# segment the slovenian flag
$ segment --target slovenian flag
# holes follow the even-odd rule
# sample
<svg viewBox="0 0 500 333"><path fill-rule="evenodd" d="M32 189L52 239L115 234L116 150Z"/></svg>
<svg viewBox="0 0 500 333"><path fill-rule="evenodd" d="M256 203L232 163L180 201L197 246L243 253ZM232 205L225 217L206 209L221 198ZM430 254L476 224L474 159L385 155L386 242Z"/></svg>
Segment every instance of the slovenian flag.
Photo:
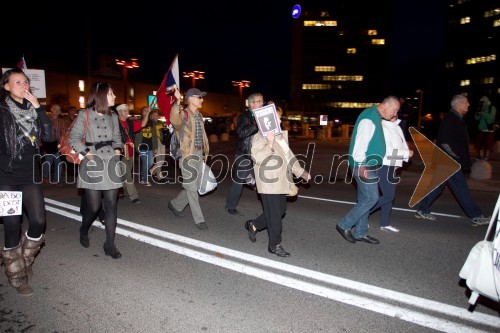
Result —
<svg viewBox="0 0 500 333"><path fill-rule="evenodd" d="M168 126L170 123L170 112L172 108L173 104L176 100L174 93L174 87L180 90L179 79L179 72L178 55L176 55L167 73L166 73L162 82L156 93L157 103L159 108L162 112Z"/></svg>

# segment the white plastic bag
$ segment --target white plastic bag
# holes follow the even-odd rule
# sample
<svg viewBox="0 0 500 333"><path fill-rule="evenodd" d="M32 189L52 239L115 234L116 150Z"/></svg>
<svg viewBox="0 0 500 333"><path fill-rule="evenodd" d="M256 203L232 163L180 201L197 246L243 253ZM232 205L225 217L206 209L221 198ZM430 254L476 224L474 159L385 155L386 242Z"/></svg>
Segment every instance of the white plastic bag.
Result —
<svg viewBox="0 0 500 333"><path fill-rule="evenodd" d="M198 190L199 195L204 195L214 190L217 186L217 181L213 173L208 165L204 162L203 161L202 171L202 175L200 183L200 186Z"/></svg>

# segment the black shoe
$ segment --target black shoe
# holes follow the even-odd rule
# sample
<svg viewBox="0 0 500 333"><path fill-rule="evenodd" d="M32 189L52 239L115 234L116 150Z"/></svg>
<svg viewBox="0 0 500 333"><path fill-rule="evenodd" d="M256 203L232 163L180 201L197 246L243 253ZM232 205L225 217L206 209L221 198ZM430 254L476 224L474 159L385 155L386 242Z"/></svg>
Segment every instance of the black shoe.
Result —
<svg viewBox="0 0 500 333"><path fill-rule="evenodd" d="M271 253L275 254L280 257L287 257L291 254L284 250L284 248L280 245L282 244L278 244L274 249L272 249L269 247L268 246L268 251Z"/></svg>
<svg viewBox="0 0 500 333"><path fill-rule="evenodd" d="M227 212L232 215L241 215L237 209L227 209Z"/></svg>
<svg viewBox="0 0 500 333"><path fill-rule="evenodd" d="M80 228L80 243L83 247L88 248L90 244L88 234L84 236L83 234L82 236L82 228Z"/></svg>
<svg viewBox="0 0 500 333"><path fill-rule="evenodd" d="M168 204L168 208L178 217L184 217L184 213L183 215L182 212L175 209L171 203L170 201Z"/></svg>
<svg viewBox="0 0 500 333"><path fill-rule="evenodd" d="M337 225L336 224L336 229L344 239L351 243L355 243L356 241L356 240L352 235L351 231L349 230L344 230Z"/></svg>
<svg viewBox="0 0 500 333"><path fill-rule="evenodd" d="M197 223L196 222L195 227L200 230L204 230L208 229L208 226L206 222L200 222L202 223Z"/></svg>
<svg viewBox="0 0 500 333"><path fill-rule="evenodd" d="M99 218L99 221L102 222L100 223L104 225L105 223L105 218Z"/></svg>
<svg viewBox="0 0 500 333"><path fill-rule="evenodd" d="M132 204L137 205L142 203L139 199L135 199L131 201Z"/></svg>
<svg viewBox="0 0 500 333"><path fill-rule="evenodd" d="M247 231L248 229L248 236L251 242L256 242L256 238L257 230L254 225L253 222L253 220L249 220L245 222L245 227ZM255 231L252 230L256 229L255 230Z"/></svg>
<svg viewBox="0 0 500 333"><path fill-rule="evenodd" d="M105 242L105 245L104 243L103 247L105 254L106 255L110 256L114 259L116 259L121 258L121 254L117 248L114 245L110 248L107 247Z"/></svg>
<svg viewBox="0 0 500 333"><path fill-rule="evenodd" d="M354 238L356 242L357 241L361 241L372 244L378 244L381 242L377 239L369 236L367 235L361 238Z"/></svg>

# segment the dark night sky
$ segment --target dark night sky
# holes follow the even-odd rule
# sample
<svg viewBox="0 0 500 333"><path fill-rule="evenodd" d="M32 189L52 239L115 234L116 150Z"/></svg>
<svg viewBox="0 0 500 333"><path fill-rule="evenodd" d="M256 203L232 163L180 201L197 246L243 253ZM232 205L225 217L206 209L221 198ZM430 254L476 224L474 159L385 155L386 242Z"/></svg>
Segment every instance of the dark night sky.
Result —
<svg viewBox="0 0 500 333"><path fill-rule="evenodd" d="M60 8L66 15L50 11L45 6L36 10L36 15L24 9L15 15L5 14L4 27L8 27L8 34L3 35L4 44L0 53L0 66L14 66L23 54L29 68L46 68L49 63L67 69L86 70L86 26L90 26L91 54L106 54L119 58L137 57L141 68L130 72L130 77L153 83L160 83L175 54L179 54L180 71L203 70L207 79L201 81L200 87L205 90L237 93L237 89L231 86L231 80L250 80L253 86L244 92L262 91L267 99L289 99L290 80L292 5L296 2L287 0L249 1L235 1L230 5L213 1L177 1L174 6L165 1L161 6L169 6L170 10L159 9L157 3L140 7L137 2L132 9L121 4L108 8L104 4L90 5L81 11ZM396 18L393 24L396 33L393 37L393 48L391 52L392 74L395 87L419 85L424 86L434 80L425 73L435 73L432 62L441 55L442 45L440 30L444 20L439 18L441 1L429 0L412 1L393 0ZM181 88L186 88L190 85L189 81L181 80ZM9 41L13 44L8 48L4 47Z"/></svg>

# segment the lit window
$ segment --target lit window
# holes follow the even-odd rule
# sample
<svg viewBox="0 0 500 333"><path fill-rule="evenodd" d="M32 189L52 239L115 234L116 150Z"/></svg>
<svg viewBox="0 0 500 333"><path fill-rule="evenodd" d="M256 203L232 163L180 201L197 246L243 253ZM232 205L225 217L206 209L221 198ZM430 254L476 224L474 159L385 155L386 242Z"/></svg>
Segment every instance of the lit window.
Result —
<svg viewBox="0 0 500 333"><path fill-rule="evenodd" d="M80 96L79 99L79 104L80 108L85 108L85 98L84 96Z"/></svg>
<svg viewBox="0 0 500 333"><path fill-rule="evenodd" d="M470 17L464 17L460 19L460 24L466 24L470 23Z"/></svg>
<svg viewBox="0 0 500 333"><path fill-rule="evenodd" d="M460 85L461 86L469 86L470 84L470 80L461 80Z"/></svg>
<svg viewBox="0 0 500 333"><path fill-rule="evenodd" d="M347 54L355 54L357 53L357 49L355 48L348 48L347 50Z"/></svg>
<svg viewBox="0 0 500 333"><path fill-rule="evenodd" d="M334 66L315 66L315 72L334 72L336 71L336 67Z"/></svg>
<svg viewBox="0 0 500 333"><path fill-rule="evenodd" d="M328 20L318 21L314 21L310 20L312 21L304 21L304 26L317 26L315 27L322 26L337 26L337 21Z"/></svg>
<svg viewBox="0 0 500 333"><path fill-rule="evenodd" d="M372 39L371 43L373 44L371 45L385 45L385 39Z"/></svg>
<svg viewBox="0 0 500 333"><path fill-rule="evenodd" d="M331 85L329 84L302 84L302 90L327 90L331 89Z"/></svg>
<svg viewBox="0 0 500 333"><path fill-rule="evenodd" d="M361 75L326 75L322 77L324 81L354 81L358 82L363 81L363 76Z"/></svg>
<svg viewBox="0 0 500 333"><path fill-rule="evenodd" d="M368 30L367 34L370 36L376 36L377 34L377 30Z"/></svg>

